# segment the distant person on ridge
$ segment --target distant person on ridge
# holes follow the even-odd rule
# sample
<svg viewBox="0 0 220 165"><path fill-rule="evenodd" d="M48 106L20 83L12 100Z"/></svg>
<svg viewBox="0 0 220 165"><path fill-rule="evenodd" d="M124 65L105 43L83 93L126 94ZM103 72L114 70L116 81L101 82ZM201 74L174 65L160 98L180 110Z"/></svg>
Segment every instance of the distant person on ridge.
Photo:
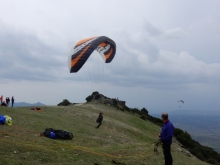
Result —
<svg viewBox="0 0 220 165"><path fill-rule="evenodd" d="M8 107L10 105L10 101L11 101L9 97L8 98Z"/></svg>
<svg viewBox="0 0 220 165"><path fill-rule="evenodd" d="M101 126L103 118L103 116L102 112L100 112L98 117L96 121L96 122L100 124L95 128L99 128Z"/></svg>
<svg viewBox="0 0 220 165"><path fill-rule="evenodd" d="M8 107L8 100L9 102L8 97L6 97L6 100L5 100Z"/></svg>
<svg viewBox="0 0 220 165"><path fill-rule="evenodd" d="M3 100L3 96L1 96L0 98L1 104Z"/></svg>
<svg viewBox="0 0 220 165"><path fill-rule="evenodd" d="M172 165L173 163L173 161L171 153L171 149L172 139L174 132L174 128L173 124L169 121L168 116L168 114L167 113L163 113L161 117L163 122L164 122L164 125L163 125L161 133L159 135L159 141L163 142L162 143L163 153L164 153L165 165Z"/></svg>
<svg viewBox="0 0 220 165"><path fill-rule="evenodd" d="M14 97L12 96L11 100L12 104L11 107L13 107L14 103Z"/></svg>

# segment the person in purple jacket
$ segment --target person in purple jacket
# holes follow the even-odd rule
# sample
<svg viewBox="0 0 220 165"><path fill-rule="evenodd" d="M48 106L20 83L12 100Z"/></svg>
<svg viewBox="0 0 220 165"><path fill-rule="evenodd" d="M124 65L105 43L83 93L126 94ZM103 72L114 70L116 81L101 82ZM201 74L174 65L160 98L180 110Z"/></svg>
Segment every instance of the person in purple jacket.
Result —
<svg viewBox="0 0 220 165"><path fill-rule="evenodd" d="M173 161L171 153L171 149L172 139L174 132L174 128L173 124L169 121L168 116L168 114L167 113L163 113L161 117L163 122L164 122L164 124L162 128L161 133L159 135L159 141L163 142L162 143L163 152L165 161L165 165L172 165L173 163Z"/></svg>

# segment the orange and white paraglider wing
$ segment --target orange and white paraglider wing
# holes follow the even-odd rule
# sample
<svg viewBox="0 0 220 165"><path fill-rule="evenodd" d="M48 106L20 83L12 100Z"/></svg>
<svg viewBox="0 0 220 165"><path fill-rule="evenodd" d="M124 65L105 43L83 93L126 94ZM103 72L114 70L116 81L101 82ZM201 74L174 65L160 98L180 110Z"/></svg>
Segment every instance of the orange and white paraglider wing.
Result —
<svg viewBox="0 0 220 165"><path fill-rule="evenodd" d="M85 39L82 40L77 43L71 51L68 60L68 64L70 72L70 73L74 72L78 72L85 63L95 49L96 49L103 58L105 63L110 63L114 57L116 52L116 45L114 41L109 38L104 36L99 36L101 37L93 37Z"/></svg>

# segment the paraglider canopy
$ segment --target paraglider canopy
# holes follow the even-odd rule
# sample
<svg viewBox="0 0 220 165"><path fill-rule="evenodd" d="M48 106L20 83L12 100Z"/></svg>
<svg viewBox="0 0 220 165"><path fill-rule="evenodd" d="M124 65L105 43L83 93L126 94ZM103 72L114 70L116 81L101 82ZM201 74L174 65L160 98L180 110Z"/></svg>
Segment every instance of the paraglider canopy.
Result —
<svg viewBox="0 0 220 165"><path fill-rule="evenodd" d="M97 50L100 55L102 56L105 63L110 63L114 57L116 52L116 45L114 41L109 38L105 36L96 36L98 37L93 37L85 39L82 40L77 43L71 51L68 58L68 64L70 73L78 72L85 63L90 56L94 50Z"/></svg>
<svg viewBox="0 0 220 165"><path fill-rule="evenodd" d="M178 102L182 102L184 105L184 101L183 100L179 100Z"/></svg>

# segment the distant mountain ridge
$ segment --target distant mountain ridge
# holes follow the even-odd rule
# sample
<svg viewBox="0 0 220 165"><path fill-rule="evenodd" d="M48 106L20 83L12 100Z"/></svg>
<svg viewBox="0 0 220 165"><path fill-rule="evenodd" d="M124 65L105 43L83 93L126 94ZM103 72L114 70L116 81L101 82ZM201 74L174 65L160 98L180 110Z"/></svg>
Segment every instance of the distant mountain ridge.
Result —
<svg viewBox="0 0 220 165"><path fill-rule="evenodd" d="M176 114L181 115L200 115L207 116L214 115L218 115L220 114L220 110L216 111L218 110L190 110L183 109L179 110L176 110L168 112L171 114L178 115Z"/></svg>
<svg viewBox="0 0 220 165"><path fill-rule="evenodd" d="M45 104L39 102L35 103L31 103L21 102L15 102L14 105L14 107L21 107L34 106L45 106Z"/></svg>

